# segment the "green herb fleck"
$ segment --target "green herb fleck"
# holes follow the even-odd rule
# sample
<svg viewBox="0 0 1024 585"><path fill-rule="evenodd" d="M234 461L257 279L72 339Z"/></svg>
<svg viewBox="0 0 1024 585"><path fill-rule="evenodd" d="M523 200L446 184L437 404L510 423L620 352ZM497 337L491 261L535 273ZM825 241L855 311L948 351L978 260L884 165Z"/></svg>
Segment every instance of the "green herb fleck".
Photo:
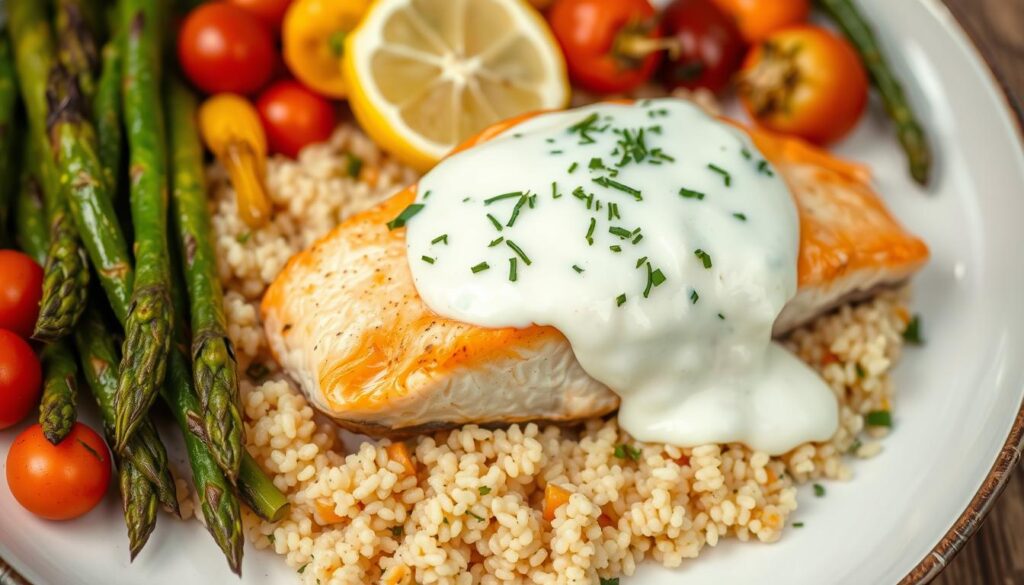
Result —
<svg viewBox="0 0 1024 585"><path fill-rule="evenodd" d="M509 260L509 281L513 282L517 282L517 258L511 257Z"/></svg>
<svg viewBox="0 0 1024 585"><path fill-rule="evenodd" d="M506 227L512 227L517 219L519 215L521 209L529 200L528 196L524 194L520 198L517 202L513 209L512 215L509 220L506 224Z"/></svg>
<svg viewBox="0 0 1024 585"><path fill-rule="evenodd" d="M586 235L586 239L589 245L593 245L594 241L593 234L596 228L596 218L590 218L590 222L588 230Z"/></svg>
<svg viewBox="0 0 1024 585"><path fill-rule="evenodd" d="M636 268L639 268L647 262L647 257L645 256L638 259L636 264Z"/></svg>
<svg viewBox="0 0 1024 585"><path fill-rule="evenodd" d="M733 217L741 221L747 221L747 217L746 215L742 213L737 212L732 214Z"/></svg>
<svg viewBox="0 0 1024 585"><path fill-rule="evenodd" d="M721 313L718 313L717 315L720 320L725 320L725 316Z"/></svg>
<svg viewBox="0 0 1024 585"><path fill-rule="evenodd" d="M363 160L359 157L350 153L346 153L346 171L348 176L354 178L359 175L363 165ZM429 195L429 191L423 197L425 200Z"/></svg>
<svg viewBox="0 0 1024 585"><path fill-rule="evenodd" d="M276 543L276 538L274 534L272 533L266 536L268 537L269 542L273 544Z"/></svg>
<svg viewBox="0 0 1024 585"><path fill-rule="evenodd" d="M506 245L513 250L514 253L522 259L524 263L528 266L532 263L530 259L519 246L510 240L506 240Z"/></svg>
<svg viewBox="0 0 1024 585"><path fill-rule="evenodd" d="M414 203L405 208L400 214L386 224L389 230L393 230L399 228L404 227L408 221L417 214L424 208L424 204L418 204Z"/></svg>
<svg viewBox="0 0 1024 585"><path fill-rule="evenodd" d="M802 522L795 522L791 525L795 528L800 528L804 527L804 523Z"/></svg>
<svg viewBox="0 0 1024 585"><path fill-rule="evenodd" d="M490 214L485 215L490 221L497 231L502 231L502 225L499 220Z"/></svg>
<svg viewBox="0 0 1024 585"><path fill-rule="evenodd" d="M655 269L652 274L652 282L655 287L659 286L665 282L666 278L660 269Z"/></svg>
<svg viewBox="0 0 1024 585"><path fill-rule="evenodd" d="M622 250L621 246L617 245L613 245L608 248L613 252L618 253L622 251Z"/></svg>
<svg viewBox="0 0 1024 585"><path fill-rule="evenodd" d="M866 372L860 363L855 363L855 373L859 379L864 379L866 376Z"/></svg>
<svg viewBox="0 0 1024 585"><path fill-rule="evenodd" d="M709 270L712 266L712 260L709 254L701 249L696 249L694 252L695 256L701 261L704 268Z"/></svg>
<svg viewBox="0 0 1024 585"><path fill-rule="evenodd" d="M484 204L487 205L506 199L520 197L524 196L522 191L516 191L514 192L509 192L494 196L484 200Z"/></svg>
<svg viewBox="0 0 1024 585"><path fill-rule="evenodd" d="M578 168L578 164L577 162L573 162L568 168L568 173L571 174Z"/></svg>
<svg viewBox="0 0 1024 585"><path fill-rule="evenodd" d="M814 493L816 497L824 497L826 494L826 490L824 486L820 484L816 483L813 486Z"/></svg>
<svg viewBox="0 0 1024 585"><path fill-rule="evenodd" d="M634 461L639 461L642 453L640 449L628 444L617 444L614 449L614 457L621 459L630 459Z"/></svg>
<svg viewBox="0 0 1024 585"><path fill-rule="evenodd" d="M469 510L467 510L467 515L471 516L472 517L478 521L483 522L485 521L485 518Z"/></svg>
<svg viewBox="0 0 1024 585"><path fill-rule="evenodd" d="M561 197L561 195L558 191L557 186L557 182L553 181L551 185L552 189L552 199L556 199Z"/></svg>
<svg viewBox="0 0 1024 585"><path fill-rule="evenodd" d="M921 320L920 316L915 314L908 322L902 334L903 339L908 343L914 345L922 345L924 341L921 330Z"/></svg>
<svg viewBox="0 0 1024 585"><path fill-rule="evenodd" d="M634 197L638 201L642 201L642 192L634 188L607 177L592 178L593 182L605 187L615 189L628 194Z"/></svg>
<svg viewBox="0 0 1024 585"><path fill-rule="evenodd" d="M581 273L584 272L584 269L579 266L574 264L575 265L572 265L573 270L577 272L577 273Z"/></svg>
<svg viewBox="0 0 1024 585"><path fill-rule="evenodd" d="M594 170L601 169L605 169L602 158L597 157L593 157L589 162L588 168Z"/></svg>
<svg viewBox="0 0 1024 585"><path fill-rule="evenodd" d="M564 151L559 149L560 150L553 150L549 151L549 154L555 154L555 155L559 154L563 154Z"/></svg>
<svg viewBox="0 0 1024 585"><path fill-rule="evenodd" d="M392 527L389 529L393 537L398 538L404 535L404 526L400 525Z"/></svg>
<svg viewBox="0 0 1024 585"><path fill-rule="evenodd" d="M741 150L741 155L742 155L744 159L749 160L753 157L749 149L744 146Z"/></svg>
<svg viewBox="0 0 1024 585"><path fill-rule="evenodd" d="M694 288L691 292L690 299L692 304L696 304L699 299L699 295L698 293Z"/></svg>
<svg viewBox="0 0 1024 585"><path fill-rule="evenodd" d="M855 454L862 447L863 443L857 438L855 438L847 450L847 454Z"/></svg>
<svg viewBox="0 0 1024 585"><path fill-rule="evenodd" d="M297 570L298 575L299 574L303 574L309 565L311 563L307 563L305 564Z"/></svg>
<svg viewBox="0 0 1024 585"><path fill-rule="evenodd" d="M679 193L682 197L687 198L702 200L705 198L705 193L693 190L684 187L679 189Z"/></svg>
<svg viewBox="0 0 1024 585"><path fill-rule="evenodd" d="M475 274L489 269L489 266L487 262L482 262L472 267L471 268L471 272Z"/></svg>
<svg viewBox="0 0 1024 585"><path fill-rule="evenodd" d="M892 428L892 419L890 411L886 410L878 410L867 413L865 420L866 424L870 426Z"/></svg>
<svg viewBox="0 0 1024 585"><path fill-rule="evenodd" d="M245 244L251 237L252 233L248 231L243 233L236 236L236 241L241 244Z"/></svg>
<svg viewBox="0 0 1024 585"><path fill-rule="evenodd" d="M615 226L609 227L609 232L613 235L617 236L622 239L627 239L633 236L633 232L627 229L621 227Z"/></svg>
<svg viewBox="0 0 1024 585"><path fill-rule="evenodd" d="M767 161L766 160L762 160L758 163L757 168L758 172L766 175L770 177L774 177L774 173L771 169Z"/></svg>
<svg viewBox="0 0 1024 585"><path fill-rule="evenodd" d="M619 578L599 578L599 585L619 585Z"/></svg>
<svg viewBox="0 0 1024 585"><path fill-rule="evenodd" d="M480 495L488 495L492 491L490 487L484 486L480 486L478 489Z"/></svg>
<svg viewBox="0 0 1024 585"><path fill-rule="evenodd" d="M436 259L428 256L424 255L422 257L421 255L422 262L423 261L429 264L434 264Z"/></svg>
<svg viewBox="0 0 1024 585"><path fill-rule="evenodd" d="M448 243L448 236L447 234L443 234L431 240L431 244L433 244L444 243L446 246Z"/></svg>
<svg viewBox="0 0 1024 585"><path fill-rule="evenodd" d="M619 295L616 299L616 304L617 306L621 306L626 302L627 298L625 294L624 293Z"/></svg>
<svg viewBox="0 0 1024 585"><path fill-rule="evenodd" d="M724 185L727 187L731 186L731 176L729 172L722 168L714 164L708 163L707 168L723 177Z"/></svg>
<svg viewBox="0 0 1024 585"><path fill-rule="evenodd" d="M500 237L496 239L491 241L488 245L488 247L492 247L496 246L500 244L504 241L504 237Z"/></svg>

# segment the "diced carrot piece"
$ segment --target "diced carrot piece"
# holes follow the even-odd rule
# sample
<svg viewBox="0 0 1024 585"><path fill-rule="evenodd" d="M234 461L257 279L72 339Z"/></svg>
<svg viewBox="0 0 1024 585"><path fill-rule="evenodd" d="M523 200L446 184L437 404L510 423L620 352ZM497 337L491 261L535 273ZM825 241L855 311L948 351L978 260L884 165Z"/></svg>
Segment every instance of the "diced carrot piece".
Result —
<svg viewBox="0 0 1024 585"><path fill-rule="evenodd" d="M405 475L412 476L416 474L416 467L405 443L397 442L389 445L385 448L389 458L401 464L405 470Z"/></svg>
<svg viewBox="0 0 1024 585"><path fill-rule="evenodd" d="M544 495L544 511L543 513L545 520L550 521L554 519L556 510L567 503L571 495L569 491L556 485L550 483L546 485Z"/></svg>
<svg viewBox="0 0 1024 585"><path fill-rule="evenodd" d="M317 500L314 505L317 516L323 522L329 524L339 523L346 519L336 514L332 503L327 503Z"/></svg>
<svg viewBox="0 0 1024 585"><path fill-rule="evenodd" d="M613 527L617 525L617 517L610 503L609 503L601 507L602 512L598 518L598 524L602 527Z"/></svg>
<svg viewBox="0 0 1024 585"><path fill-rule="evenodd" d="M775 483L778 479L778 477L774 471L770 467L766 468L767 479L769 485Z"/></svg>
<svg viewBox="0 0 1024 585"><path fill-rule="evenodd" d="M829 352L824 355L821 361L821 365L824 366L830 365L830 364L839 362L839 358L833 353Z"/></svg>
<svg viewBox="0 0 1024 585"><path fill-rule="evenodd" d="M900 306L895 309L898 318L905 324L909 323L911 316L909 312L906 307Z"/></svg>

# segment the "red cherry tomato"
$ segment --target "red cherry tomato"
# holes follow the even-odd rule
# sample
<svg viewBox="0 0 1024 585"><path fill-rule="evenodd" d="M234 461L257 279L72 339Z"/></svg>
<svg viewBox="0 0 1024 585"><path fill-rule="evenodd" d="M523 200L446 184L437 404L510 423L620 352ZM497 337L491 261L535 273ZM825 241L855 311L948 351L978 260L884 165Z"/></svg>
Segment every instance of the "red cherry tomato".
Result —
<svg viewBox="0 0 1024 585"><path fill-rule="evenodd" d="M570 76L577 85L596 92L617 93L632 90L649 79L658 65L662 47L659 43L660 30L655 18L655 12L648 0L558 0L549 11L549 21L555 36L562 48Z"/></svg>
<svg viewBox="0 0 1024 585"><path fill-rule="evenodd" d="M199 6L188 14L181 28L178 38L178 54L181 65L188 78L199 88L209 93L229 92L247 94L257 91L270 79L275 67L275 50L270 32L256 16L240 7L224 2L214 2Z"/></svg>
<svg viewBox="0 0 1024 585"><path fill-rule="evenodd" d="M777 132L795 135L819 144L834 142L845 136L856 124L863 113L868 99L868 78L857 52L846 40L822 28L802 24L773 33L752 49L742 67L738 89L743 106L758 125Z"/></svg>
<svg viewBox="0 0 1024 585"><path fill-rule="evenodd" d="M256 16L275 33L280 30L283 19L291 0L228 0L233 4L242 8L250 12Z"/></svg>
<svg viewBox="0 0 1024 585"><path fill-rule="evenodd" d="M26 341L11 331L0 329L0 429L8 428L20 422L32 411L39 399L41 388L41 365L32 349Z"/></svg>
<svg viewBox="0 0 1024 585"><path fill-rule="evenodd" d="M307 145L324 141L329 138L335 126L335 112L330 102L296 81L285 80L273 84L260 95L256 105L263 123L271 150L294 158Z"/></svg>
<svg viewBox="0 0 1024 585"><path fill-rule="evenodd" d="M663 33L668 41L672 42L662 66L662 77L669 88L684 87L689 89L704 88L717 92L726 87L742 62L745 49L743 38L731 18L709 0L675 0L663 11L662 20Z"/></svg>
<svg viewBox="0 0 1024 585"><path fill-rule="evenodd" d="M31 336L39 310L39 303L42 293L43 270L36 262L26 255L13 250L0 250L0 323L0 327L14 332L26 338Z"/></svg>
<svg viewBox="0 0 1024 585"><path fill-rule="evenodd" d="M108 449L98 434L82 423L75 423L68 436L58 445L52 445L45 437L39 424L32 425L16 438L7 456L6 475L9 488L17 501L35 515L52 520L66 520L82 516L96 506L106 494L111 475L111 459Z"/></svg>

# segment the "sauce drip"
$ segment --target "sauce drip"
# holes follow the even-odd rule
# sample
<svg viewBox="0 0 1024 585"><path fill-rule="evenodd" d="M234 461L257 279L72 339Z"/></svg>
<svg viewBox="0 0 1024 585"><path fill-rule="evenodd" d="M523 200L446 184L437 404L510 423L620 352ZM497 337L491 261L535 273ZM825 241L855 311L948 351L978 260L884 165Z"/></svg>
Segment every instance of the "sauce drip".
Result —
<svg viewBox="0 0 1024 585"><path fill-rule="evenodd" d="M837 402L831 390L811 369L770 339L773 321L796 291L799 226L796 208L784 182L742 131L711 117L687 102L665 98L630 105L601 104L570 111L539 115L478 146L445 159L420 180L416 214L407 214L407 252L415 284L426 305L443 316L484 327L554 326L566 336L585 371L621 396L620 425L637 439L691 446L709 443L742 442L755 449L778 455L804 442L827 440L838 426Z"/></svg>

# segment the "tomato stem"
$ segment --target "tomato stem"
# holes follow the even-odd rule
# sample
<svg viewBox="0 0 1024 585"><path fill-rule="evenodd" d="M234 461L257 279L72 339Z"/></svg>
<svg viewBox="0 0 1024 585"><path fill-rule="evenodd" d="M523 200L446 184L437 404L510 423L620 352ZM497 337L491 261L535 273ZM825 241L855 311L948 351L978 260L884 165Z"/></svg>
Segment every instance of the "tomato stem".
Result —
<svg viewBox="0 0 1024 585"><path fill-rule="evenodd" d="M652 37L650 24L639 23L625 27L616 35L613 45L612 52L616 58L631 63L636 63L659 51L666 51L670 58L676 58L681 51L681 46L677 38Z"/></svg>
<svg viewBox="0 0 1024 585"><path fill-rule="evenodd" d="M772 43L766 41L761 48L762 52L760 60L754 68L742 75L738 88L741 94L748 98L756 116L760 117L787 110L793 94L800 81L800 69L795 59L800 47L794 47L790 50L784 50Z"/></svg>

